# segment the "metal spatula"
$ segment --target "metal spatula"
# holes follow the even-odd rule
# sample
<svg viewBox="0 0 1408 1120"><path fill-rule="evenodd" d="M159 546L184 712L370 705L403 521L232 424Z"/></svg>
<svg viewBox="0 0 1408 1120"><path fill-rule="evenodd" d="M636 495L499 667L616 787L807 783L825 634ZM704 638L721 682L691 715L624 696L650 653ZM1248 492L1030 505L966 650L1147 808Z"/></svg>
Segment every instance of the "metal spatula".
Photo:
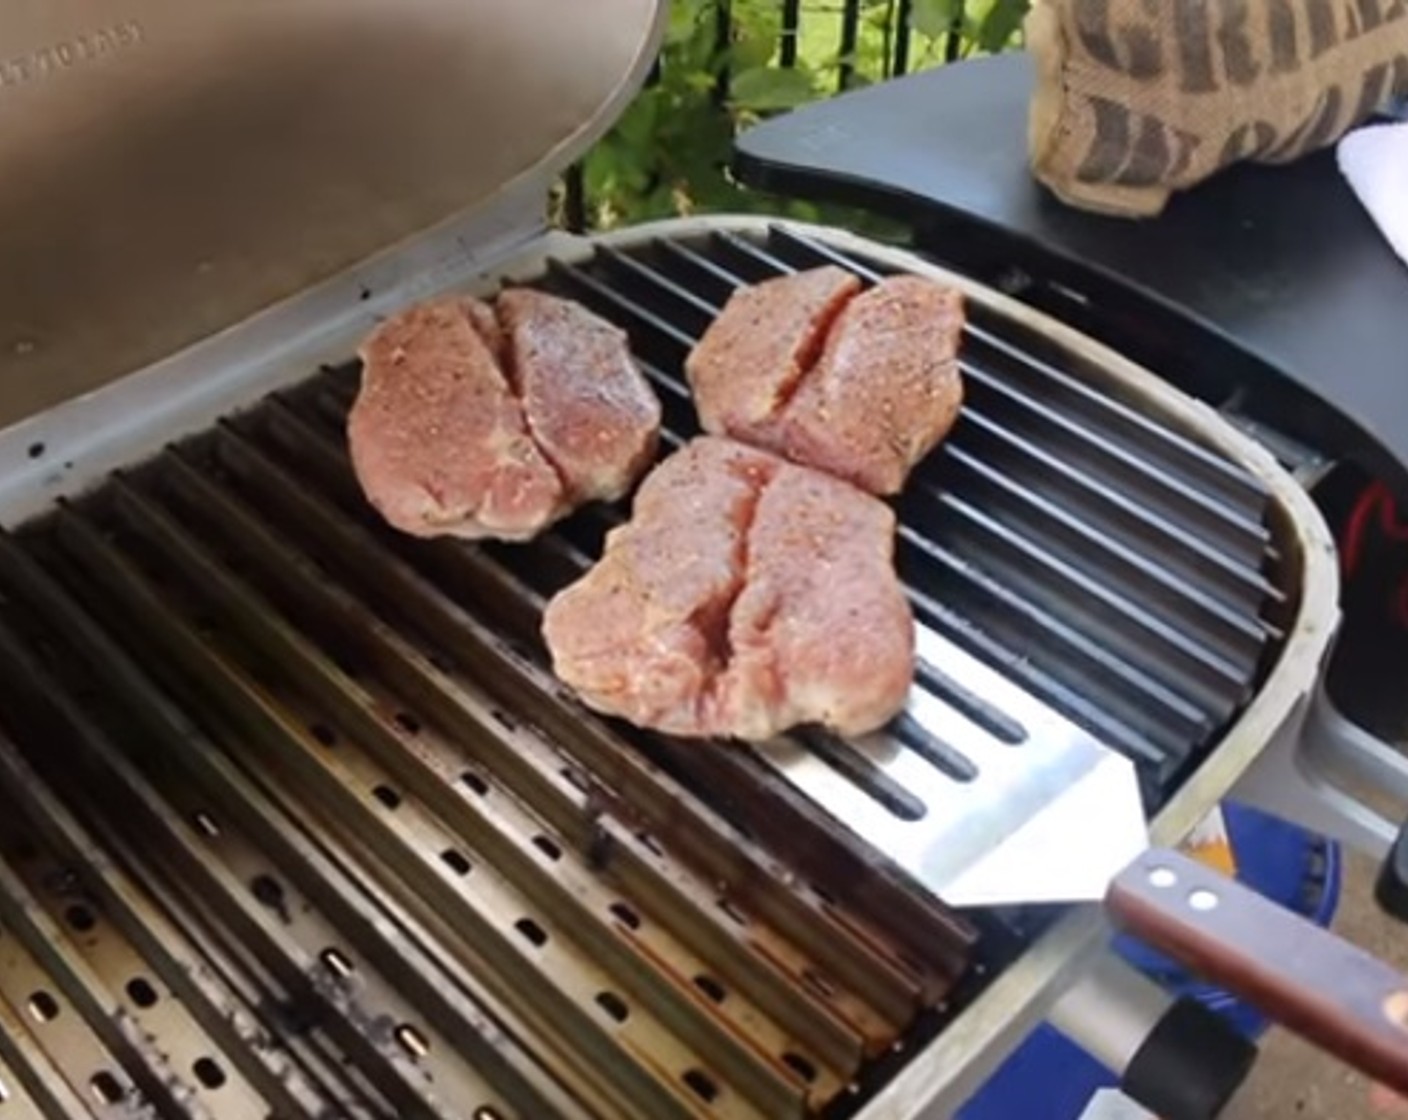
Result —
<svg viewBox="0 0 1408 1120"><path fill-rule="evenodd" d="M932 630L920 626L917 638L921 670L904 715L882 733L847 742L807 734L755 747L769 766L870 845L876 847L951 907L1102 900L1112 879L1148 848L1148 833L1134 765Z"/></svg>
<svg viewBox="0 0 1408 1120"><path fill-rule="evenodd" d="M920 630L919 653L924 666L904 717L884 733L854 744L802 738L756 748L771 767L952 907L1052 902L1100 903L1114 922L1211 982L1237 993L1310 1041L1408 1095L1408 979L1338 937L1180 853L1151 848L1134 766L931 631Z"/></svg>

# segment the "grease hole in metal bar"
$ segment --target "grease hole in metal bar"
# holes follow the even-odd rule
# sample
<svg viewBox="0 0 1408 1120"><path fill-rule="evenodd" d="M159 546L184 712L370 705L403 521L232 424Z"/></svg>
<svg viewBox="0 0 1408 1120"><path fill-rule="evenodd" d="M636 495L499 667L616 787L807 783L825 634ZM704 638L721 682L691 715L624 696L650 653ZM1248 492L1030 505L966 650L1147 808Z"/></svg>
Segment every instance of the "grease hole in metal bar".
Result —
<svg viewBox="0 0 1408 1120"><path fill-rule="evenodd" d="M402 800L399 794L389 786L379 785L373 789L373 796L385 807L390 810L396 810L400 805Z"/></svg>
<svg viewBox="0 0 1408 1120"><path fill-rule="evenodd" d="M629 1016L629 1008L623 999L614 993L603 991L596 996L596 1002L615 1022L625 1022Z"/></svg>
<svg viewBox="0 0 1408 1120"><path fill-rule="evenodd" d="M325 724L315 723L308 727L315 740L324 746L329 748L335 746L338 740L335 732Z"/></svg>
<svg viewBox="0 0 1408 1120"><path fill-rule="evenodd" d="M215 819L209 814L199 810L193 817L194 825L208 838L214 839L220 835L221 831Z"/></svg>
<svg viewBox="0 0 1408 1120"><path fill-rule="evenodd" d="M590 792L590 786L585 776L575 769L569 768L563 768L560 772L561 776L572 786L582 792Z"/></svg>
<svg viewBox="0 0 1408 1120"><path fill-rule="evenodd" d="M277 910L283 910L287 904L282 886L272 877L266 874L259 874L250 882L251 890L256 900L266 907Z"/></svg>
<svg viewBox="0 0 1408 1120"><path fill-rule="evenodd" d="M515 929L534 946L541 947L548 942L548 933L532 919L524 918L515 923Z"/></svg>
<svg viewBox="0 0 1408 1120"><path fill-rule="evenodd" d="M421 724L412 714L402 711L398 711L393 718L396 724L401 730L410 735L418 735L421 730Z"/></svg>
<svg viewBox="0 0 1408 1120"><path fill-rule="evenodd" d="M65 910L65 919L72 928L79 932L90 932L96 927L97 921L91 910L82 904L73 904Z"/></svg>
<svg viewBox="0 0 1408 1120"><path fill-rule="evenodd" d="M694 977L693 982L700 991L715 1003L721 1003L727 998L727 992L723 985L711 977L702 974Z"/></svg>
<svg viewBox="0 0 1408 1120"><path fill-rule="evenodd" d="M346 979L353 973L354 967L352 963L342 952L335 948L330 947L324 949L320 954L320 959L324 967L332 974L340 979Z"/></svg>
<svg viewBox="0 0 1408 1120"><path fill-rule="evenodd" d="M28 457L33 460L37 460L45 454L46 446L43 442L37 442L30 445L27 450Z"/></svg>
<svg viewBox="0 0 1408 1120"><path fill-rule="evenodd" d="M51 994L42 989L31 994L28 1003L28 1007L31 1014L38 1022L46 1023L51 1021L59 1015L60 1009L58 1002Z"/></svg>
<svg viewBox="0 0 1408 1120"><path fill-rule="evenodd" d="M340 653L331 653L330 658L335 666L343 675L352 680L358 680L360 671L355 661Z"/></svg>
<svg viewBox="0 0 1408 1120"><path fill-rule="evenodd" d="M403 1050L414 1059L421 1060L428 1056L430 1052L430 1043L422 1034L409 1024L402 1024L394 1031L394 1036Z"/></svg>
<svg viewBox="0 0 1408 1120"><path fill-rule="evenodd" d="M806 1058L793 1052L785 1052L782 1056L782 1061L805 1082L810 1083L816 1080L818 1073L816 1066Z"/></svg>
<svg viewBox="0 0 1408 1120"><path fill-rule="evenodd" d="M745 926L749 925L747 917L743 913L736 909L729 899L725 898L719 898L716 903L722 911L726 914L735 922L740 925Z"/></svg>
<svg viewBox="0 0 1408 1120"><path fill-rule="evenodd" d="M492 716L506 731L513 732L518 731L518 724L516 720L500 709L495 708L490 711Z"/></svg>
<svg viewBox="0 0 1408 1120"><path fill-rule="evenodd" d="M549 858L555 861L561 859L562 853L561 848L549 838L542 835L538 835L533 838L533 844Z"/></svg>
<svg viewBox="0 0 1408 1120"><path fill-rule="evenodd" d="M806 985L825 998L830 999L835 996L836 990L833 984L814 970L808 969L802 972L802 980Z"/></svg>
<svg viewBox="0 0 1408 1120"><path fill-rule="evenodd" d="M466 770L462 773L460 779L462 783L476 793L482 796L487 794L489 790L488 784L476 772Z"/></svg>
<svg viewBox="0 0 1408 1120"><path fill-rule="evenodd" d="M152 985L143 977L134 977L126 984L125 989L132 1002L142 1008L150 1008L158 1002L158 994Z"/></svg>
<svg viewBox="0 0 1408 1120"><path fill-rule="evenodd" d="M610 905L610 912L623 924L632 930L638 930L642 924L641 918L628 904L619 901Z"/></svg>
<svg viewBox="0 0 1408 1120"><path fill-rule="evenodd" d="M90 1086L96 1099L103 1104L114 1105L122 1101L125 1095L122 1085L114 1075L106 1071L101 1071L90 1078Z"/></svg>
<svg viewBox="0 0 1408 1120"><path fill-rule="evenodd" d="M701 1071L697 1070L689 1070L683 1076L682 1080L694 1093L707 1103L711 1103L716 1100L719 1094L718 1086L711 1078Z"/></svg>
<svg viewBox="0 0 1408 1120"><path fill-rule="evenodd" d="M226 1083L226 1075L222 1067L214 1059L207 1057L203 1057L196 1060L193 1064L192 1069L198 1081L207 1089L218 1089Z"/></svg>
<svg viewBox="0 0 1408 1120"><path fill-rule="evenodd" d="M457 874L461 876L469 874L472 869L470 861L459 851L452 849L448 849L441 853L441 860Z"/></svg>

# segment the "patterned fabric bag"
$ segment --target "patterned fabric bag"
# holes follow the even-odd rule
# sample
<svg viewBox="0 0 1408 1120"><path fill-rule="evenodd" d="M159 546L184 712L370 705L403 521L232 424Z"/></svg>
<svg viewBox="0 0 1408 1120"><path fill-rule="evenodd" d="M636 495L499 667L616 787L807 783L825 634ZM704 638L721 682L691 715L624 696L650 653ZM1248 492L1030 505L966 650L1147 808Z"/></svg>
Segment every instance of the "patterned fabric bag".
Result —
<svg viewBox="0 0 1408 1120"><path fill-rule="evenodd" d="M1188 189L1236 162L1285 163L1328 145L1408 91L1408 0L1036 0L1026 22L1027 45L1036 62L1037 84L1030 112L1029 148L1033 174L1065 202L1088 210L1131 217L1159 215L1173 192Z"/></svg>

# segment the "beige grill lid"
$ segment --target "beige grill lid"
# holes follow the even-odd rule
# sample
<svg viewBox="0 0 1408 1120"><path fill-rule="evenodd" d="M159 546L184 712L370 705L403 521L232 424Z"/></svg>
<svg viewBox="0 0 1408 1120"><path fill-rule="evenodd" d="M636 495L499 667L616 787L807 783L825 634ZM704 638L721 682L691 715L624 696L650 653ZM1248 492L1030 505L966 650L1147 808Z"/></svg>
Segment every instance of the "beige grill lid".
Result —
<svg viewBox="0 0 1408 1120"><path fill-rule="evenodd" d="M0 5L0 428L131 372L458 214L487 206L516 183L536 178L544 185L613 123L652 64L662 24L663 0L48 0Z"/></svg>

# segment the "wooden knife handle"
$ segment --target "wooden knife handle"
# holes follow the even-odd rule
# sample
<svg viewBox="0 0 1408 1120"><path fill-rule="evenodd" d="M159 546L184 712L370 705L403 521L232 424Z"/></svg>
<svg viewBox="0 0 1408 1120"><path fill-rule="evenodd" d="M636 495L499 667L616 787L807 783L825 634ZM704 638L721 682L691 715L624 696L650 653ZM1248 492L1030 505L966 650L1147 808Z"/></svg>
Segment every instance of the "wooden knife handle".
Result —
<svg viewBox="0 0 1408 1120"><path fill-rule="evenodd" d="M1177 852L1149 850L1112 882L1105 905L1115 923L1207 981L1218 984L1286 1027L1386 1086L1408 1096L1408 979L1376 958L1215 871Z"/></svg>

